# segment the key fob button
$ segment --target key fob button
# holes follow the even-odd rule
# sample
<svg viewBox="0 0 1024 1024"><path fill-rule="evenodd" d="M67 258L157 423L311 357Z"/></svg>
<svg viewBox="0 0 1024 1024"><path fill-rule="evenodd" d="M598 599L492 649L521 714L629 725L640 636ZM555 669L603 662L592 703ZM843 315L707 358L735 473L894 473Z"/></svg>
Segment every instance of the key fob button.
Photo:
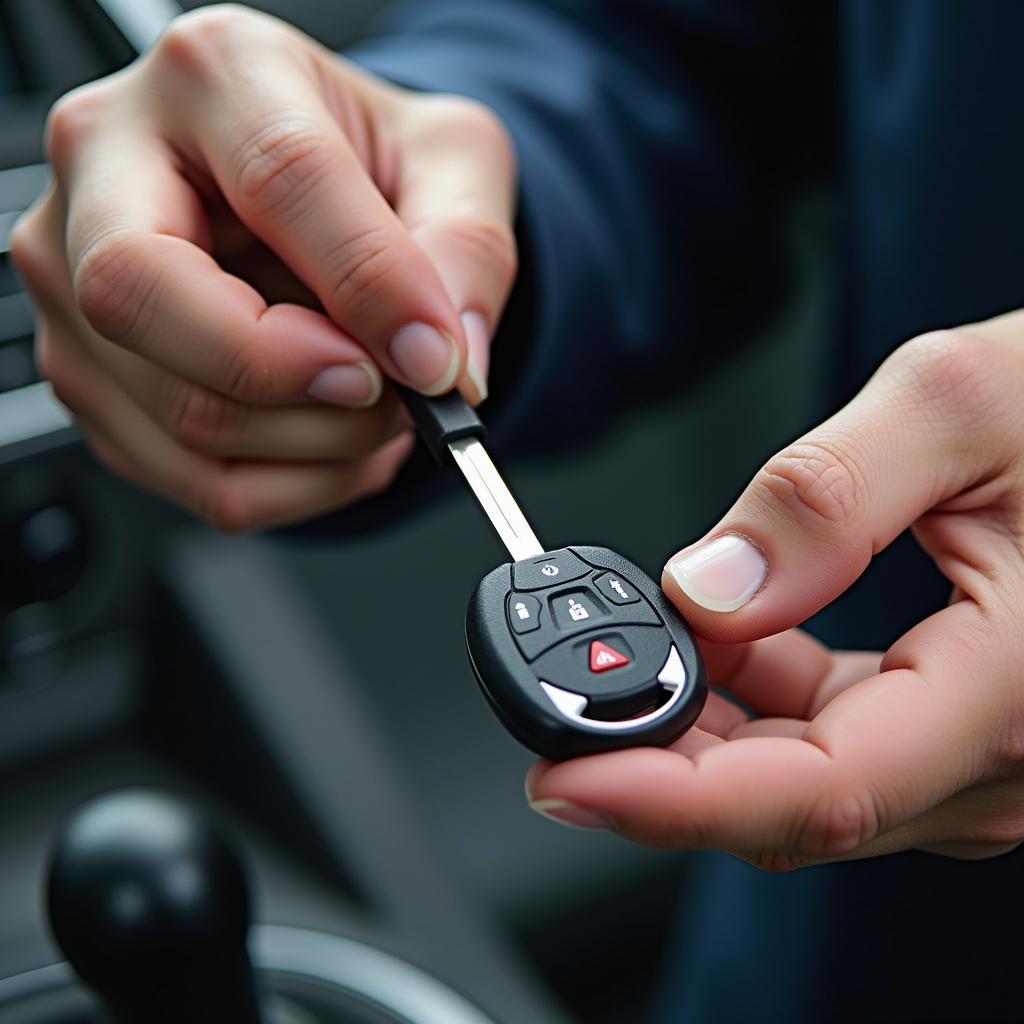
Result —
<svg viewBox="0 0 1024 1024"><path fill-rule="evenodd" d="M515 589L522 591L545 589L584 577L592 571L592 568L567 549L563 549L545 554L539 558L520 561L513 564L513 580Z"/></svg>
<svg viewBox="0 0 1024 1024"><path fill-rule="evenodd" d="M631 663L630 657L622 651L612 646L603 640L594 640L590 642L589 655L589 668L592 673L600 673L627 666Z"/></svg>
<svg viewBox="0 0 1024 1024"><path fill-rule="evenodd" d="M540 627L541 603L535 596L528 594L513 593L508 598L507 618L512 630L519 635L531 632Z"/></svg>
<svg viewBox="0 0 1024 1024"><path fill-rule="evenodd" d="M603 596L616 605L632 604L640 601L640 594L633 585L615 573L606 573L598 578L594 583Z"/></svg>
<svg viewBox="0 0 1024 1024"><path fill-rule="evenodd" d="M597 620L606 616L606 612L598 603L592 593L587 588L560 593L550 598L554 621L560 630L573 631L588 628Z"/></svg>
<svg viewBox="0 0 1024 1024"><path fill-rule="evenodd" d="M667 633L659 627L631 627L627 626L577 638L570 638L540 657L532 666L538 680L587 698L586 716L600 720L620 720L643 712L663 696L663 687L657 676L666 662L671 642Z"/></svg>

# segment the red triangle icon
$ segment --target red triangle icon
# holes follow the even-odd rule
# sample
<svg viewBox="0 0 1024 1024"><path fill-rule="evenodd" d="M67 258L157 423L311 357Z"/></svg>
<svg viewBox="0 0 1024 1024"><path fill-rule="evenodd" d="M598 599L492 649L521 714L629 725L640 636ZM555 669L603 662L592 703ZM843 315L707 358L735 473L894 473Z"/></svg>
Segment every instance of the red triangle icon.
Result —
<svg viewBox="0 0 1024 1024"><path fill-rule="evenodd" d="M591 672L598 673L623 666L629 664L629 658L600 640L594 640L590 646L589 664Z"/></svg>

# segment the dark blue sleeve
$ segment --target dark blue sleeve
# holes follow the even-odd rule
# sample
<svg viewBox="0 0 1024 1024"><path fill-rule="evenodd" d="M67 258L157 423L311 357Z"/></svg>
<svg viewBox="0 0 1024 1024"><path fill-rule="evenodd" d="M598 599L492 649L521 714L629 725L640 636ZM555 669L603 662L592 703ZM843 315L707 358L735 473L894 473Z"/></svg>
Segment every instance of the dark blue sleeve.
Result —
<svg viewBox="0 0 1024 1024"><path fill-rule="evenodd" d="M461 94L483 101L501 117L515 140L520 172L519 236L522 270L493 349L492 397L482 410L500 454L545 454L596 435L613 424L616 415L694 384L711 364L736 351L783 295L787 272L785 225L791 196L826 156L808 146L807 123L830 117L831 5L747 0L624 0L586 3L533 0L423 0L393 6L375 33L348 56L386 78L417 89ZM409 504L400 494L371 513L374 520L392 503Z"/></svg>

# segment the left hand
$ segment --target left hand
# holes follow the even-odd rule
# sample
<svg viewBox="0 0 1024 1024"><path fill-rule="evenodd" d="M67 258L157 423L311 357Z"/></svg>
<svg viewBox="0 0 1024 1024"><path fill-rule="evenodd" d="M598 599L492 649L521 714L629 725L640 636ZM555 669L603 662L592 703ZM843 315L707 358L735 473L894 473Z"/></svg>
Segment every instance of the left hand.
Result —
<svg viewBox="0 0 1024 1024"><path fill-rule="evenodd" d="M637 748L531 768L527 785L534 809L571 825L611 828L631 840L666 848L723 850L772 870L918 848L968 859L1008 852L1024 837L1024 310L988 322L921 336L894 352L849 406L768 461L723 520L706 537L669 560L663 588L700 637L712 684L733 693L756 717L713 693L696 727L667 749ZM836 598L860 576L872 557L909 526L953 587L949 606L916 625L884 653L832 652L793 627Z"/></svg>

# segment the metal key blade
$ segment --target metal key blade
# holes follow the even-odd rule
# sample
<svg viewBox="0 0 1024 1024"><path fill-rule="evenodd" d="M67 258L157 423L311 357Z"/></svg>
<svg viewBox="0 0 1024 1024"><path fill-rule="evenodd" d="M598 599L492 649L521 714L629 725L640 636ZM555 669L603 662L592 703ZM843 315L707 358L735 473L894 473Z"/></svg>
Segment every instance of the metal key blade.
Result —
<svg viewBox="0 0 1024 1024"><path fill-rule="evenodd" d="M545 550L539 541L481 442L473 436L450 442L448 447L457 465L514 561L543 554Z"/></svg>

